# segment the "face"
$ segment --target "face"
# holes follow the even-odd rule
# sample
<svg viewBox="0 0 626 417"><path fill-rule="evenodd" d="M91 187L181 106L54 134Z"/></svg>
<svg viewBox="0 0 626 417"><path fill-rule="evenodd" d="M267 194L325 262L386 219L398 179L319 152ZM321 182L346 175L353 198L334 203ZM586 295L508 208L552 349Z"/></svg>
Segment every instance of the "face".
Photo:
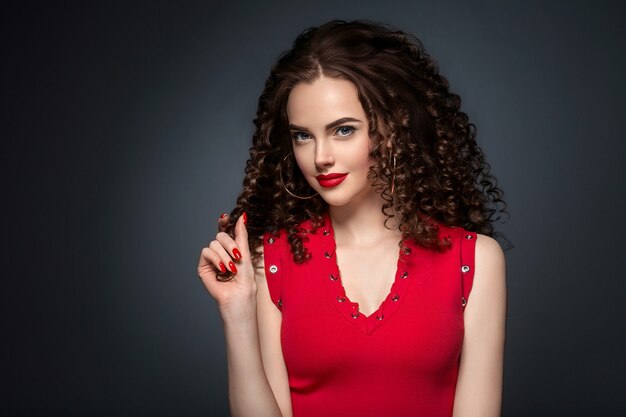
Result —
<svg viewBox="0 0 626 417"><path fill-rule="evenodd" d="M375 162L368 156L372 145L368 132L367 118L359 100L356 86L351 81L323 76L311 83L300 83L295 86L289 96L287 110L294 153L298 166L309 184L331 206L343 206L356 203L374 195L375 191L367 177L369 168Z"/></svg>

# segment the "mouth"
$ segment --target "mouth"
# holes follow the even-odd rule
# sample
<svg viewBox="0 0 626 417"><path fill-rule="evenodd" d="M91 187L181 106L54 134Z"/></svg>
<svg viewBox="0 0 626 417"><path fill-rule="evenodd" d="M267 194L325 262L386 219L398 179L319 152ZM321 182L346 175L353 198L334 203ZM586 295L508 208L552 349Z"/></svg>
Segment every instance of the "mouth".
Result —
<svg viewBox="0 0 626 417"><path fill-rule="evenodd" d="M322 187L327 188L335 187L345 180L345 179L349 173L333 173L325 175L320 175L316 176L316 178Z"/></svg>

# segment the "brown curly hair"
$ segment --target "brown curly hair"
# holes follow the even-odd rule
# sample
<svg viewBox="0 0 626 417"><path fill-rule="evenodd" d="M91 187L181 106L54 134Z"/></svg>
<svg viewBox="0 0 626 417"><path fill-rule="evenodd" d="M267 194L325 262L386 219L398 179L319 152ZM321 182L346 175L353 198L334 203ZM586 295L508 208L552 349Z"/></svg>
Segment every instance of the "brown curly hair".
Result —
<svg viewBox="0 0 626 417"><path fill-rule="evenodd" d="M448 240L439 240L436 222L492 236L496 235L491 222L500 219L499 213L506 213L506 204L481 150L475 141L476 129L460 109L461 98L449 90L449 83L439 72L438 67L418 39L390 26L366 20L349 21L334 20L320 26L306 29L296 39L291 50L284 52L272 69L259 100L252 146L245 170L243 188L225 230L232 236L237 218L245 211L248 217L249 242L255 259L259 258L264 231L276 233L281 229L286 229L294 261L301 264L311 256L303 245L307 235L298 225L310 218L314 229L321 226L327 205L319 195L309 199L298 199L287 193L280 179L281 172L286 187L296 195L306 196L315 194L298 169L293 156L286 106L290 91L300 82L310 83L322 75L349 80L357 87L359 99L369 122L369 134L373 144L371 156L376 162L367 175L385 200L382 209L388 222L394 215L403 234L414 239L417 244L440 251L450 246ZM385 139L391 139L391 148L385 147ZM391 194L392 176L395 190ZM394 171L393 156L397 160Z"/></svg>

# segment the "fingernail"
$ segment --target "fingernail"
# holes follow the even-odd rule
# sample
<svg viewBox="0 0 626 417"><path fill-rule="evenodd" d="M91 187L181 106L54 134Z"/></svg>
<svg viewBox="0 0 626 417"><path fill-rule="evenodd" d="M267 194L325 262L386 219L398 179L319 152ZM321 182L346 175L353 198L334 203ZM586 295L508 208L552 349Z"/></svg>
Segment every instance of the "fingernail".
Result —
<svg viewBox="0 0 626 417"><path fill-rule="evenodd" d="M222 219L226 217L227 215L227 213L223 213L220 215L220 219Z"/></svg>
<svg viewBox="0 0 626 417"><path fill-rule="evenodd" d="M243 213L243 222L245 226L247 223L247 215L245 211Z"/></svg>
<svg viewBox="0 0 626 417"><path fill-rule="evenodd" d="M226 272L226 268L223 262L221 262L219 263L219 267L221 271L221 272L225 273Z"/></svg>
<svg viewBox="0 0 626 417"><path fill-rule="evenodd" d="M229 266L231 270L233 273L237 273L237 270L233 262L231 262L233 261L229 262Z"/></svg>
<svg viewBox="0 0 626 417"><path fill-rule="evenodd" d="M242 256L240 252L237 248L234 248L233 251L232 250L234 256L237 260L242 258Z"/></svg>

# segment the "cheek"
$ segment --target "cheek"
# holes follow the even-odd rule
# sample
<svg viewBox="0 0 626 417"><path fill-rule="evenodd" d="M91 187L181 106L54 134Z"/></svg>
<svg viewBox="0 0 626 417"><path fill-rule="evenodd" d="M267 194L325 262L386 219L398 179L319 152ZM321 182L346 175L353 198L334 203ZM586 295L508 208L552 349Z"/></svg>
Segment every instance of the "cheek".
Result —
<svg viewBox="0 0 626 417"><path fill-rule="evenodd" d="M294 156L296 164L296 165L293 170L298 170L301 172L306 172L307 161L306 154L303 152L295 152L294 150Z"/></svg>
<svg viewBox="0 0 626 417"><path fill-rule="evenodd" d="M352 154L352 162L353 166L362 168L367 169L373 164L374 164L374 160L370 156L369 149L360 149Z"/></svg>

